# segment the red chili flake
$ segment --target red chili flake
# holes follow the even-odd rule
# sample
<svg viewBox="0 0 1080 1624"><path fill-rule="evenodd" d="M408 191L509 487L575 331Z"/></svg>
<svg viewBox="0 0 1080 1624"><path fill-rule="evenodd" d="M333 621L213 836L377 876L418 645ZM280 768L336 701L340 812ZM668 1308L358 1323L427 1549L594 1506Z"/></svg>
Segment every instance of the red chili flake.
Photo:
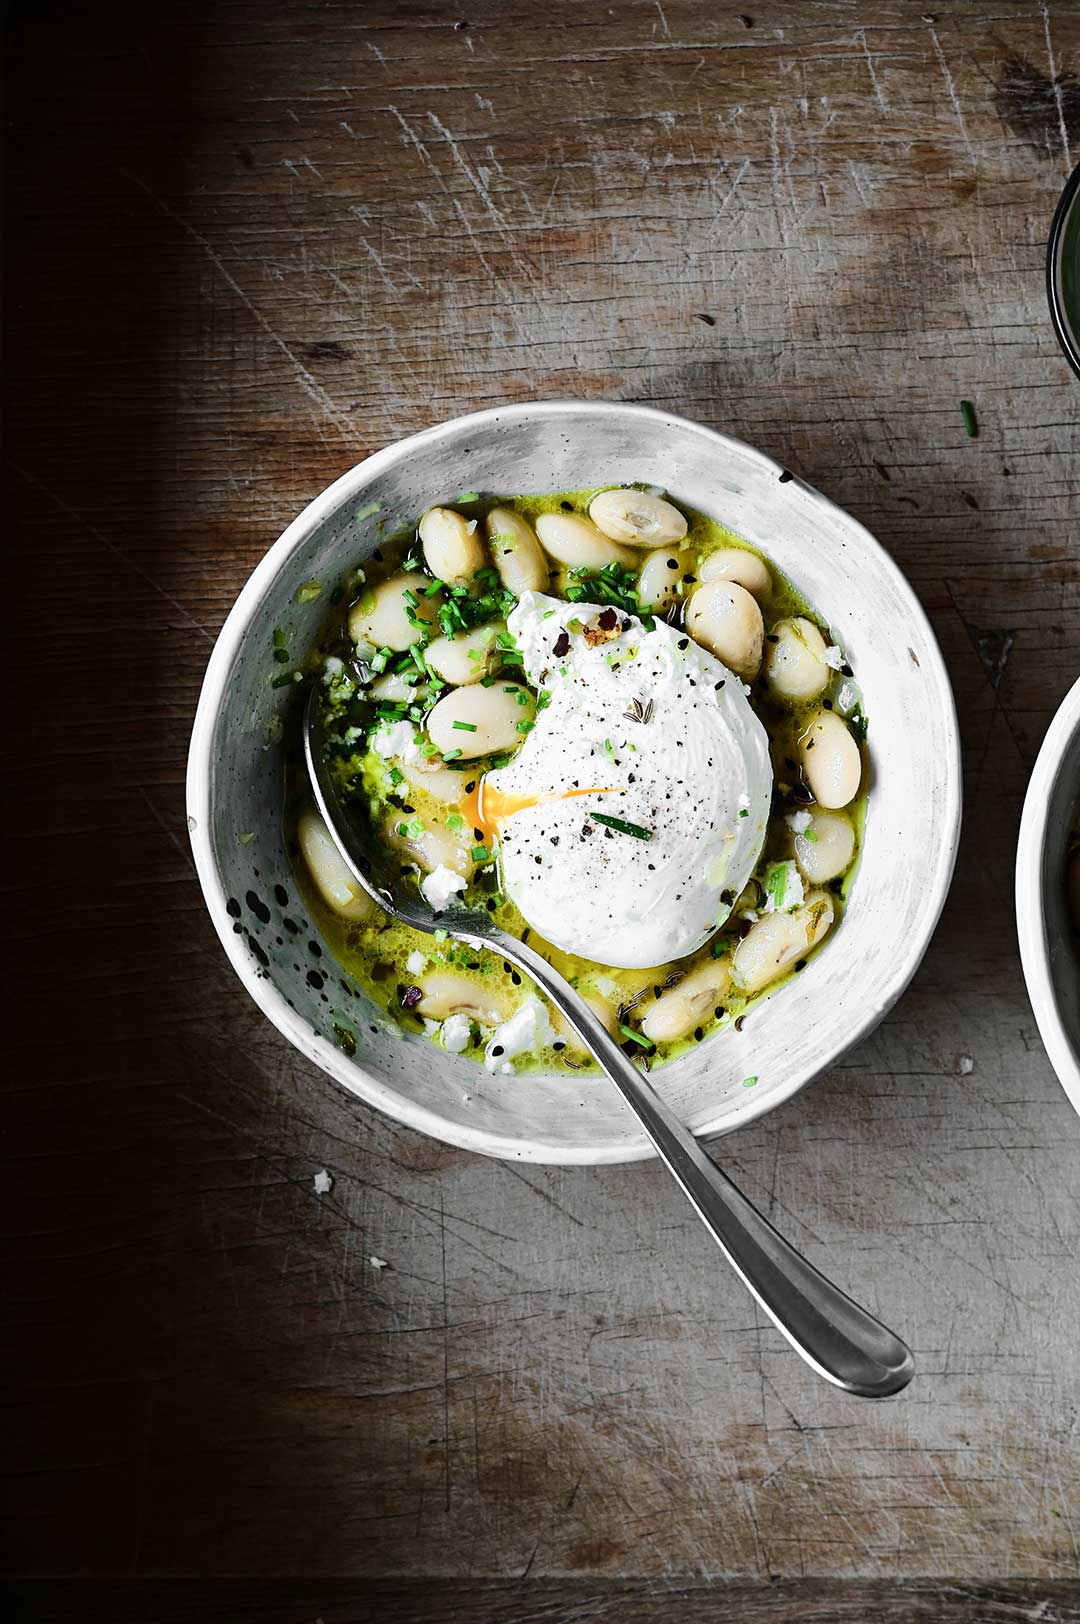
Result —
<svg viewBox="0 0 1080 1624"><path fill-rule="evenodd" d="M553 647L553 655L557 658L566 656L570 651L571 645L569 635L565 629L560 634L556 642Z"/></svg>
<svg viewBox="0 0 1080 1624"><path fill-rule="evenodd" d="M412 1009L420 1002L423 996L423 991L419 986L411 985L404 990L401 999L402 1006L407 1009Z"/></svg>

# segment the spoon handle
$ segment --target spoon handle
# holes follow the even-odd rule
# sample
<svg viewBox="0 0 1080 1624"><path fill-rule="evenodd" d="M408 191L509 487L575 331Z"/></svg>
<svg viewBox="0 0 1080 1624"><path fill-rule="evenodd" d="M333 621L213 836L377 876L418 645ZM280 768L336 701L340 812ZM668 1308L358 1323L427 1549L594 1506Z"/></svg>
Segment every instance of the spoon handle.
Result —
<svg viewBox="0 0 1080 1624"><path fill-rule="evenodd" d="M740 1278L782 1334L817 1373L853 1395L872 1398L890 1397L905 1387L914 1373L914 1358L905 1343L825 1277L776 1230L708 1156L589 1009L541 956L514 938L505 937L499 948L530 975L564 1014L640 1120L658 1154Z"/></svg>

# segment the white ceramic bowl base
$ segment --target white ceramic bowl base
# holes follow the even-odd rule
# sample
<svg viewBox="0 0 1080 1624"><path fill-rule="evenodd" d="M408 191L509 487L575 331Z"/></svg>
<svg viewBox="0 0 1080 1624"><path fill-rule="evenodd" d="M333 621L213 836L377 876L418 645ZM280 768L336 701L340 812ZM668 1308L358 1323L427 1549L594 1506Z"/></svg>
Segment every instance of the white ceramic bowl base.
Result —
<svg viewBox="0 0 1080 1624"><path fill-rule="evenodd" d="M612 1086L596 1075L496 1076L419 1038L402 1038L367 1002L344 991L328 951L317 963L305 946L317 933L302 908L280 831L282 748L269 742L270 722L295 695L270 686L273 627L293 624L295 649L307 646L327 612L327 596L306 607L295 603L297 586L314 577L329 587L378 544L377 520L353 521L356 512L377 501L388 532L465 488L512 495L646 480L716 518L769 555L829 622L863 689L873 763L870 806L860 866L843 924L802 974L753 1009L740 1033L728 1030L653 1076L657 1086L697 1135L724 1133L775 1108L867 1034L904 989L925 951L949 887L959 831L961 778L955 712L945 667L926 618L899 570L861 525L767 457L744 444L660 411L620 403L553 402L510 406L452 421L379 452L338 480L293 522L255 570L228 617L209 664L192 737L188 781L189 826L198 870L212 918L237 972L262 1010L296 1047L346 1087L398 1120L446 1141L492 1155L553 1162L613 1163L651 1155L649 1143ZM350 1059L334 1039L333 1022L356 1032L357 1053ZM297 936L283 925L284 915L302 928Z"/></svg>
<svg viewBox="0 0 1080 1624"><path fill-rule="evenodd" d="M1043 741L1027 791L1021 823L1016 870L1016 908L1021 957L1030 1000L1048 1056L1074 1107L1080 1112L1080 977L1066 905L1064 879L1067 844L1080 795L1080 678L1062 703Z"/></svg>

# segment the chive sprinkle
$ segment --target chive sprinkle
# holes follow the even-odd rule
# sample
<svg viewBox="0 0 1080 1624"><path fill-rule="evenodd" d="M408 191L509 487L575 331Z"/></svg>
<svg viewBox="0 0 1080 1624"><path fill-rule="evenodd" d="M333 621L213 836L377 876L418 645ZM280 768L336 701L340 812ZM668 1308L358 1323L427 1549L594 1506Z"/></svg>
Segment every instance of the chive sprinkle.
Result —
<svg viewBox="0 0 1080 1624"><path fill-rule="evenodd" d="M460 720L454 720L451 726L455 729L475 733L477 730L477 726Z"/></svg>
<svg viewBox="0 0 1080 1624"><path fill-rule="evenodd" d="M977 438L979 431L975 411L971 401L961 399L960 408L966 434L971 438Z"/></svg>
<svg viewBox="0 0 1080 1624"><path fill-rule="evenodd" d="M474 861L480 863L487 861L489 857L489 853L485 845L476 845L471 848L471 856Z"/></svg>
<svg viewBox="0 0 1080 1624"><path fill-rule="evenodd" d="M615 817L591 811L589 815L595 822L617 831L645 841L653 839L653 831L628 821Z"/></svg>
<svg viewBox="0 0 1080 1624"><path fill-rule="evenodd" d="M626 1024L619 1022L617 1026L620 1033L633 1042L644 1049L651 1051L655 1046L651 1041Z"/></svg>

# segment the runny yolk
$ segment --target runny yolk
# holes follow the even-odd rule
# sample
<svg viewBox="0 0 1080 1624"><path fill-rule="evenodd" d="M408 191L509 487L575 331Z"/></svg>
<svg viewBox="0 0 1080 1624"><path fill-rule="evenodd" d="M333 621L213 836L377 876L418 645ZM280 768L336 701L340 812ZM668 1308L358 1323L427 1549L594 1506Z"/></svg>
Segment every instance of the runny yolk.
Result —
<svg viewBox="0 0 1080 1624"><path fill-rule="evenodd" d="M500 825L518 812L535 806L578 796L623 793L623 787L601 787L575 788L534 793L507 793L487 783L482 776L464 799L464 814L471 827L481 831L488 841L497 835Z"/></svg>

